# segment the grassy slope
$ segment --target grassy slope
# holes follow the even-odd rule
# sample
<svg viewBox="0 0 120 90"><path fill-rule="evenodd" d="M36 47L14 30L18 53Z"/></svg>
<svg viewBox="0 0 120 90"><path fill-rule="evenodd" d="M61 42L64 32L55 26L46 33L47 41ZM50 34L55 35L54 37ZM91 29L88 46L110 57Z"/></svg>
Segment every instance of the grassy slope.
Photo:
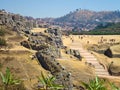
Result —
<svg viewBox="0 0 120 90"><path fill-rule="evenodd" d="M5 48L0 49L3 51L0 51L0 62L2 66L0 67L2 68L0 68L2 72L4 72L7 66L8 67L9 67L12 72L13 72L15 76L20 78L20 79L24 81L26 87L30 89L31 90L31 89L36 82L37 84L37 76L40 76L41 74L41 70L44 73L48 73L47 71L43 69L41 65L37 62L38 61L34 59L33 61L31 58L31 57L35 52L36 51L29 50L20 45L20 41L25 40L26 38L19 36L14 32L10 31L11 33L12 34L7 34L3 37L7 40L7 43L9 47L9 50L8 48L6 52Z"/></svg>

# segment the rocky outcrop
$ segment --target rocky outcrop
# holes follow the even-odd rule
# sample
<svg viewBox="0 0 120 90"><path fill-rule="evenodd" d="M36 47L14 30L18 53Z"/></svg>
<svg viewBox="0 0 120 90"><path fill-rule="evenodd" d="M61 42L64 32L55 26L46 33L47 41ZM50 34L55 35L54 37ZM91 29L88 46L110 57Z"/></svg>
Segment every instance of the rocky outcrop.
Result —
<svg viewBox="0 0 120 90"><path fill-rule="evenodd" d="M53 53L55 51L53 51L48 48L41 50L40 51L36 53L36 55L41 65L47 70L48 70L56 77L57 81L56 82L63 85L65 88L64 90L72 90L73 87L72 86L70 73L66 71L64 67L63 67L56 61L54 56Z"/></svg>
<svg viewBox="0 0 120 90"><path fill-rule="evenodd" d="M109 57L112 58L113 56L112 52L110 48L109 48L104 52L104 56L105 55Z"/></svg>
<svg viewBox="0 0 120 90"><path fill-rule="evenodd" d="M120 58L120 44L116 45L114 45L109 48L106 50L105 49L104 55L105 55L111 58Z"/></svg>
<svg viewBox="0 0 120 90"><path fill-rule="evenodd" d="M109 66L108 69L109 74L113 76L120 76L120 70L118 68L118 71L116 67L115 69L115 66L112 64L115 62L112 61ZM114 70L115 70L115 71L114 72Z"/></svg>
<svg viewBox="0 0 120 90"><path fill-rule="evenodd" d="M68 54L72 55L76 57L80 60L82 60L82 58L79 52L79 50L69 49L70 50L66 50L66 54Z"/></svg>
<svg viewBox="0 0 120 90"><path fill-rule="evenodd" d="M49 29L44 32L48 34L47 35L42 33L37 33L36 35L30 34L29 35L28 41L25 41L21 42L22 45L26 47L31 49L39 51L36 54L36 56L43 68L45 68L45 69L50 71L52 75L56 77L57 80L55 81L59 84L61 84L66 88L63 90L72 90L73 87L71 81L70 73L67 71L66 71L64 67L59 64L56 60L56 58L60 58L61 56L60 48L64 47L63 46L62 40L61 38L61 34L60 30L56 29Z"/></svg>
<svg viewBox="0 0 120 90"><path fill-rule="evenodd" d="M30 20L18 14L15 14L7 12L4 10L0 10L0 25L4 25L11 28L16 31L19 31L24 30L22 31L27 30L29 30L36 26L37 26L37 22L33 20Z"/></svg>
<svg viewBox="0 0 120 90"><path fill-rule="evenodd" d="M64 47L63 46L62 39L61 40L62 35L60 30L58 29L49 29L44 33L33 33L29 30L36 26L36 21L32 20L34 19L26 18L18 14L15 14L9 13L3 10L1 10L0 13L0 25L4 25L8 27L13 28L13 30L21 33L28 37L28 40L22 41L21 44L22 45L27 48L32 49L37 51L36 56L38 59L40 63L45 69L50 71L56 78L57 79L56 82L60 84L64 85L65 89L66 90L72 90L72 85L71 81L70 74L69 72L65 70L65 68L60 65L55 59L61 57L60 48Z"/></svg>
<svg viewBox="0 0 120 90"><path fill-rule="evenodd" d="M49 28L49 29L45 31L48 32L50 36L50 38L49 38L51 43L58 48L59 48L63 47L63 43L61 38L62 36L62 34L61 30L57 29L53 29Z"/></svg>

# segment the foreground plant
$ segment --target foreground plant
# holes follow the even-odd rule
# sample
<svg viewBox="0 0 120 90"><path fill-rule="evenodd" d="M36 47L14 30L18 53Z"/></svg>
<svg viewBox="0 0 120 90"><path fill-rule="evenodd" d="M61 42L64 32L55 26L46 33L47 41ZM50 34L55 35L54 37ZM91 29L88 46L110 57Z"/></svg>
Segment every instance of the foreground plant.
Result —
<svg viewBox="0 0 120 90"><path fill-rule="evenodd" d="M3 86L3 90L8 90L8 87L12 85L17 85L21 83L20 80L14 78L12 74L12 72L11 74L9 67L8 69L7 67L6 72L4 75L1 71L0 74L2 81L2 83L4 87Z"/></svg>
<svg viewBox="0 0 120 90"><path fill-rule="evenodd" d="M112 90L120 90L119 86L118 88L114 83L111 83L109 82L110 85Z"/></svg>
<svg viewBox="0 0 120 90"><path fill-rule="evenodd" d="M56 78L52 76L48 75L49 76L45 76L41 71L41 76L43 77L38 77L39 82L41 82L43 86L44 87L41 87L37 90L57 90L65 88L61 85L55 83Z"/></svg>
<svg viewBox="0 0 120 90"><path fill-rule="evenodd" d="M104 84L106 82L104 80L97 77L93 80L90 80L89 84L88 84L84 82L82 82L83 86L88 90L107 90L107 89Z"/></svg>

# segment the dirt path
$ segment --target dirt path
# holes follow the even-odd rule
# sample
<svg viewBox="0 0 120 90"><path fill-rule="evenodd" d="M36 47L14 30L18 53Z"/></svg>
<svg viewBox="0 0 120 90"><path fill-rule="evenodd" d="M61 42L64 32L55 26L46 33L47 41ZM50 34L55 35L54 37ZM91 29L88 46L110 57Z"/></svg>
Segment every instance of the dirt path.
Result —
<svg viewBox="0 0 120 90"><path fill-rule="evenodd" d="M81 44L76 42L72 43L70 46L70 48L73 49L79 50L80 53L83 58L85 58L86 62L91 63L93 66L94 64L95 69L95 73L97 76L102 75L109 76L109 75L108 71L104 69L104 68L95 57L95 56L88 51L84 49L83 48Z"/></svg>

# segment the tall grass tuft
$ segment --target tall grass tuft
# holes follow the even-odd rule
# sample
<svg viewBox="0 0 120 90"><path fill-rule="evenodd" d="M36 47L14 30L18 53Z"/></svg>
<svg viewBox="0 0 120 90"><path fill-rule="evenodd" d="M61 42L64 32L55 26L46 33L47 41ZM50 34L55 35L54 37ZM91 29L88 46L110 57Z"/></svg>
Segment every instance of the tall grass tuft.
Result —
<svg viewBox="0 0 120 90"><path fill-rule="evenodd" d="M106 82L104 80L97 77L93 80L90 80L89 83L90 84L88 84L84 82L82 82L83 86L88 90L107 90L107 89L104 84Z"/></svg>
<svg viewBox="0 0 120 90"><path fill-rule="evenodd" d="M60 90L64 88L63 86L55 83L56 78L52 76L48 75L49 76L45 76L41 71L41 77L38 77L39 82L43 84L41 86L43 87L39 87L38 90L59 90L60 88Z"/></svg>
<svg viewBox="0 0 120 90"><path fill-rule="evenodd" d="M18 79L15 79L15 77L13 77L12 73L11 73L9 68L7 66L6 71L6 73L4 75L1 71L0 74L2 80L3 90L10 90L8 89L12 86L18 85L22 82Z"/></svg>

